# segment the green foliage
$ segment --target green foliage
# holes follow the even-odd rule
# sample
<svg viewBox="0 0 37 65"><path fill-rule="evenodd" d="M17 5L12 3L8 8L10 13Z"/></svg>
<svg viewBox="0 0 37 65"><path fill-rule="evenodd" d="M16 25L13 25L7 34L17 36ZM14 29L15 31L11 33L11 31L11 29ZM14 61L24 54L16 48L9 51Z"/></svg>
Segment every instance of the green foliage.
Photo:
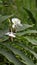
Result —
<svg viewBox="0 0 37 65"><path fill-rule="evenodd" d="M11 65L37 65L37 29L36 31L37 27L37 13L36 15L37 12L34 10L37 9L35 4L37 3L35 1L37 0L32 1L34 0L27 0L29 1L25 0L0 0L0 58L1 56L0 61L0 65L8 65L6 64ZM18 28L16 33L16 37L17 38L13 39L13 41L10 41L9 37L4 35L9 29L9 20L8 19L12 20L10 19L14 17L18 17L17 18L21 19L23 25L24 26L19 28L21 29Z"/></svg>

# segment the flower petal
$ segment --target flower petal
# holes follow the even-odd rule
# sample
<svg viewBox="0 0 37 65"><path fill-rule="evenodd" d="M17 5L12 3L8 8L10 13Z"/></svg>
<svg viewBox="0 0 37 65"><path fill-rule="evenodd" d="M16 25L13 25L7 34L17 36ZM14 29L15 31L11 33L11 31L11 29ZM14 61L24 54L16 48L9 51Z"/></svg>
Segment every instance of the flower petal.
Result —
<svg viewBox="0 0 37 65"><path fill-rule="evenodd" d="M12 18L12 23L15 24L20 24L21 22L22 21L17 18Z"/></svg>
<svg viewBox="0 0 37 65"><path fill-rule="evenodd" d="M12 37L16 37L13 32L6 32L8 33L4 34Z"/></svg>

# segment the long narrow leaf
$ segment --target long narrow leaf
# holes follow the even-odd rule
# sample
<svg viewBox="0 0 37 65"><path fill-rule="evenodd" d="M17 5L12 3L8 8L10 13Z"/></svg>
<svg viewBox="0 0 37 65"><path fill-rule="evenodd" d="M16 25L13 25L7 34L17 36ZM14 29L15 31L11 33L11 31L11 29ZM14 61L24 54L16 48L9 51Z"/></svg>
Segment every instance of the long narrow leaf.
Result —
<svg viewBox="0 0 37 65"><path fill-rule="evenodd" d="M16 65L22 65L22 63L17 59L16 58L14 55L14 53L13 55L10 51L9 53L6 49L0 47L0 54L4 55L8 60Z"/></svg>
<svg viewBox="0 0 37 65"><path fill-rule="evenodd" d="M25 45L23 45L25 44L21 42L20 44L20 42L16 42L16 45L20 46L26 50L27 50L34 55L34 56L37 60L37 54L32 50Z"/></svg>
<svg viewBox="0 0 37 65"><path fill-rule="evenodd" d="M23 37L34 45L37 45L37 40L33 39L35 38L27 37Z"/></svg>
<svg viewBox="0 0 37 65"><path fill-rule="evenodd" d="M15 35L21 36L27 34L32 34L33 32L33 34L37 33L37 30L27 30L29 31L20 32Z"/></svg>
<svg viewBox="0 0 37 65"><path fill-rule="evenodd" d="M33 15L31 11L30 10L23 7L23 8L28 14L28 15L34 24L36 23L36 20Z"/></svg>
<svg viewBox="0 0 37 65"><path fill-rule="evenodd" d="M8 15L4 16L0 15L0 22L2 22L9 18L13 16L14 15Z"/></svg>
<svg viewBox="0 0 37 65"><path fill-rule="evenodd" d="M17 31L23 31L31 27L33 27L33 25L26 24L22 24L23 26L19 28L18 26Z"/></svg>
<svg viewBox="0 0 37 65"><path fill-rule="evenodd" d="M22 60L25 64L30 65L36 65L27 57L26 56L23 52L12 46L10 45L12 44L6 44L8 43L4 44L2 45L4 45L8 48L13 52L15 53L13 54L17 54L24 60Z"/></svg>

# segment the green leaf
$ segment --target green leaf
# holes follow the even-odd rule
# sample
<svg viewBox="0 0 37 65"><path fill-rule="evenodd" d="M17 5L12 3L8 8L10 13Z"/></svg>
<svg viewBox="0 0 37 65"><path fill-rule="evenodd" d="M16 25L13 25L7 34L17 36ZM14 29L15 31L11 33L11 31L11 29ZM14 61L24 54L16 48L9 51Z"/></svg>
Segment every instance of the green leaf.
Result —
<svg viewBox="0 0 37 65"><path fill-rule="evenodd" d="M37 45L37 40L33 39L35 38L29 37L23 37L27 40L29 41L27 42L31 42L33 45Z"/></svg>
<svg viewBox="0 0 37 65"><path fill-rule="evenodd" d="M8 15L4 16L0 15L0 22L2 22L9 18L13 16L14 15Z"/></svg>
<svg viewBox="0 0 37 65"><path fill-rule="evenodd" d="M20 36L27 34L33 34L31 33L36 34L37 32L37 30L29 30L21 32L20 32L15 35Z"/></svg>
<svg viewBox="0 0 37 65"><path fill-rule="evenodd" d="M23 9L27 12L30 19L31 19L34 24L36 23L36 19L34 17L32 13L29 9L23 7Z"/></svg>
<svg viewBox="0 0 37 65"><path fill-rule="evenodd" d="M23 48L33 54L36 59L37 59L37 55L33 50L28 47L29 46L23 45L26 44L21 42L17 42L13 44L19 45L18 46Z"/></svg>
<svg viewBox="0 0 37 65"><path fill-rule="evenodd" d="M19 28L18 26L17 31L22 31L27 29L31 27L33 27L33 25L26 24L22 24L23 26Z"/></svg>
<svg viewBox="0 0 37 65"><path fill-rule="evenodd" d="M1 45L4 45L9 49L16 55L16 54L20 56L23 60L20 61L24 62L24 64L31 65L35 65L25 54L21 51L10 44L6 43L1 43Z"/></svg>
<svg viewBox="0 0 37 65"><path fill-rule="evenodd" d="M0 47L0 54L1 54L7 58L8 60L16 65L22 65L22 63L16 58L14 54L9 51L8 51L5 49Z"/></svg>
<svg viewBox="0 0 37 65"><path fill-rule="evenodd" d="M27 47L24 46L26 45L21 44L24 49L27 50L34 55L34 56L37 60L37 54L31 49Z"/></svg>

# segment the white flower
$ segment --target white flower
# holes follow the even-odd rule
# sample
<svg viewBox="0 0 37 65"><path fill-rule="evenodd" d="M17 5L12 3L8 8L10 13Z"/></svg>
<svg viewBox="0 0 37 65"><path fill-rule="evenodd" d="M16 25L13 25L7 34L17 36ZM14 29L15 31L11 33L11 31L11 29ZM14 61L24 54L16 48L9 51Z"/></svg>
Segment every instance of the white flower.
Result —
<svg viewBox="0 0 37 65"><path fill-rule="evenodd" d="M4 34L7 35L11 37L15 37L14 38L16 37L15 34L16 33L11 32L8 32Z"/></svg>
<svg viewBox="0 0 37 65"><path fill-rule="evenodd" d="M22 21L17 18L12 18L12 23L13 23L12 27L15 28L15 26L22 26L21 22Z"/></svg>

